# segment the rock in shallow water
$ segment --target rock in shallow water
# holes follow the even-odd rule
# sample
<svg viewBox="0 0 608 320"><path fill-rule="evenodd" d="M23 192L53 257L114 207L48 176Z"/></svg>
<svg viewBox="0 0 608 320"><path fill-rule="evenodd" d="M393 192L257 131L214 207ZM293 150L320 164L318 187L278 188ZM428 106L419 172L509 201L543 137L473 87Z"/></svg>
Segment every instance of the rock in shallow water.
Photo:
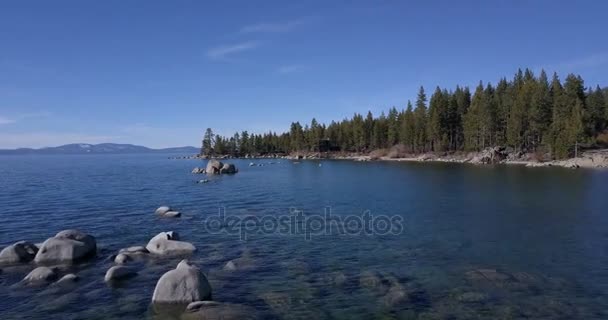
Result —
<svg viewBox="0 0 608 320"><path fill-rule="evenodd" d="M54 285L62 286L63 285L67 285L75 283L79 281L79 277L77 275L73 274L67 274L54 283Z"/></svg>
<svg viewBox="0 0 608 320"><path fill-rule="evenodd" d="M177 233L171 231L169 232L162 232L157 235L150 240L146 247L147 250L151 253L160 255L183 254L189 254L197 250L196 249L195 246L190 243L182 241L179 241L179 237Z"/></svg>
<svg viewBox="0 0 608 320"><path fill-rule="evenodd" d="M124 264L131 260L131 259L128 254L123 253L119 253L114 259L114 262L117 264Z"/></svg>
<svg viewBox="0 0 608 320"><path fill-rule="evenodd" d="M263 319L253 308L247 306L236 304L221 303L213 301L198 301L190 303L187 307L186 312L182 315L181 319L186 320L246 320Z"/></svg>
<svg viewBox="0 0 608 320"><path fill-rule="evenodd" d="M164 274L158 281L153 294L152 303L162 303L171 304L188 303L196 301L209 300L212 292L211 287L206 277L198 267L189 264L187 260L182 260L173 271L171 270Z"/></svg>
<svg viewBox="0 0 608 320"><path fill-rule="evenodd" d="M119 254L124 253L122 254L132 255L143 254L147 254L150 252L143 246L131 246L133 247L124 248L119 250Z"/></svg>
<svg viewBox="0 0 608 320"><path fill-rule="evenodd" d="M116 280L120 280L132 277L136 275L136 272L131 269L131 268L124 266L112 266L106 273L104 279L105 282L108 282Z"/></svg>
<svg viewBox="0 0 608 320"><path fill-rule="evenodd" d="M178 211L172 210L170 207L166 206L162 206L158 208L157 208L155 212L155 214L160 216L163 217L173 218L174 217L180 217L181 215L182 214Z"/></svg>
<svg viewBox="0 0 608 320"><path fill-rule="evenodd" d="M57 274L55 270L51 268L45 267L38 267L29 273L23 280L25 282L29 284L39 284L53 281L57 278Z"/></svg>
<svg viewBox="0 0 608 320"><path fill-rule="evenodd" d="M82 259L95 255L96 251L96 241L94 237L77 230L63 230L53 237L43 242L36 255L34 261L38 263L73 262Z"/></svg>
<svg viewBox="0 0 608 320"><path fill-rule="evenodd" d="M0 265L6 265L20 263L26 263L32 261L35 257L38 251L38 247L32 243L25 241L20 241L3 249L0 253Z"/></svg>

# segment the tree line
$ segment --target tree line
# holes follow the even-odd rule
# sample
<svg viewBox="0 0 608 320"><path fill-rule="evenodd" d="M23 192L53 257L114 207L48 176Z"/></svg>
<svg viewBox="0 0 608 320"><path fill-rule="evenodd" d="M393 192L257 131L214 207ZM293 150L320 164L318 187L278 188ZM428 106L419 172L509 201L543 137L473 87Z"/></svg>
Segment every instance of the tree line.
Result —
<svg viewBox="0 0 608 320"><path fill-rule="evenodd" d="M523 152L544 152L557 159L572 156L575 147L580 145L593 146L599 138L608 141L608 89L586 88L583 79L579 75L569 74L562 83L556 73L549 80L544 70L536 77L530 69L518 71L510 81L503 77L496 85L479 83L472 93L468 87L457 86L453 90L437 87L428 99L422 86L413 105L409 100L405 109L399 110L395 107L375 117L370 111L365 116L356 113L349 119L322 124L313 118L310 124L291 123L289 132L254 134L243 131L230 137L215 135L211 129L206 130L202 144L201 153L239 156L264 154L319 151L320 142L325 141L331 145L333 150L364 153L399 145L409 153L475 151L494 146L507 146Z"/></svg>

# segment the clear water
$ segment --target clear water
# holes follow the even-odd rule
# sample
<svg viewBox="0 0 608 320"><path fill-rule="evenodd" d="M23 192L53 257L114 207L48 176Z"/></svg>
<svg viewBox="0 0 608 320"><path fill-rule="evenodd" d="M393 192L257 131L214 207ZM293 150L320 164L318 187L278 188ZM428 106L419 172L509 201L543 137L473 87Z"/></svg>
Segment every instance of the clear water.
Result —
<svg viewBox="0 0 608 320"><path fill-rule="evenodd" d="M260 167L248 167L249 161L234 160L241 172L233 176L210 177L210 183L196 184L205 176L189 174L193 167L205 165L200 160L169 160L166 155L0 156L0 247L22 240L41 242L62 229L78 228L97 237L98 257L83 264L61 267L61 272L75 272L82 278L75 289L64 291L46 287L29 288L17 284L34 266L4 267L0 276L0 319L178 319L179 314L159 314L149 305L157 278L177 264L182 257L146 259L132 262L139 275L115 286L105 285L103 275L112 264L108 257L127 246L142 245L159 232L173 230L199 249L189 260L204 268L212 285L214 300L247 305L270 317L281 319L505 319L517 318L564 319L600 319L608 316L608 171L571 170L558 168L480 167L466 165L335 161L303 161L297 165L285 160ZM368 210L374 215L400 215L403 219L404 229L400 235L314 235L308 240L304 235L250 234L242 241L238 234L207 233L204 221L224 207L227 216L288 215L291 207L310 215L322 214L328 206L336 216L361 215ZM170 205L182 211L183 217L171 220L157 218L153 212L159 205ZM246 267L235 271L222 270L227 261L240 258ZM369 285L370 272L382 281ZM496 273L475 273L480 269L496 269Z"/></svg>

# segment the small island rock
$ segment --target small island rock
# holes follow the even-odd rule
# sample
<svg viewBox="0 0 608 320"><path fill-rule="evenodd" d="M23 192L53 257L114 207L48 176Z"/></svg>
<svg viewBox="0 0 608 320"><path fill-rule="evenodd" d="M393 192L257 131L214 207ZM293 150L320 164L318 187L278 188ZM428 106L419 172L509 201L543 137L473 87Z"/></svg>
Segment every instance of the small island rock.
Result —
<svg viewBox="0 0 608 320"><path fill-rule="evenodd" d="M169 271L162 276L158 281L153 294L152 303L165 303L169 304L182 303L191 303L191 302L211 299L211 287L205 275L196 266L189 264L187 260L182 260L175 269Z"/></svg>
<svg viewBox="0 0 608 320"><path fill-rule="evenodd" d="M38 263L73 262L88 257L93 256L96 252L96 241L94 237L77 230L65 230L52 237L43 242L36 255L34 261Z"/></svg>
<svg viewBox="0 0 608 320"><path fill-rule="evenodd" d="M221 162L217 160L213 159L208 161L205 171L208 174L220 174L220 170L221 170L223 166L222 162Z"/></svg>
<svg viewBox="0 0 608 320"><path fill-rule="evenodd" d="M147 250L151 253L160 255L193 253L192 252L196 251L195 246L190 243L182 241L179 241L179 237L177 233L172 231L168 232L162 232L157 235L150 240L146 247Z"/></svg>

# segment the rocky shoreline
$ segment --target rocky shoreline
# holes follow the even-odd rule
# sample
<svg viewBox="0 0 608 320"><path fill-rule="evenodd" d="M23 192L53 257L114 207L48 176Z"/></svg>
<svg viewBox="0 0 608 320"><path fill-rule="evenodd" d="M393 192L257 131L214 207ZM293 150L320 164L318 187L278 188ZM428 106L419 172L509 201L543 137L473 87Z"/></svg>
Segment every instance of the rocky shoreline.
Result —
<svg viewBox="0 0 608 320"><path fill-rule="evenodd" d="M317 152L307 152L293 153L288 155L280 154L256 155L247 155L243 157L234 157L226 155L218 156L217 159L275 159L298 160L312 160L327 159L361 161L396 161L419 162L435 162L458 163L481 165L494 164L521 165L528 167L551 167L580 168L592 168L597 169L608 168L608 149L601 149L582 152L578 157L568 159L539 161L534 154L514 151L503 147L491 147L479 152L435 153L428 153L412 155L391 155L389 151L385 154L363 153L331 153L321 154ZM193 155L192 156L174 157L169 159L209 159L205 156ZM204 168L195 168L192 173L206 173Z"/></svg>

